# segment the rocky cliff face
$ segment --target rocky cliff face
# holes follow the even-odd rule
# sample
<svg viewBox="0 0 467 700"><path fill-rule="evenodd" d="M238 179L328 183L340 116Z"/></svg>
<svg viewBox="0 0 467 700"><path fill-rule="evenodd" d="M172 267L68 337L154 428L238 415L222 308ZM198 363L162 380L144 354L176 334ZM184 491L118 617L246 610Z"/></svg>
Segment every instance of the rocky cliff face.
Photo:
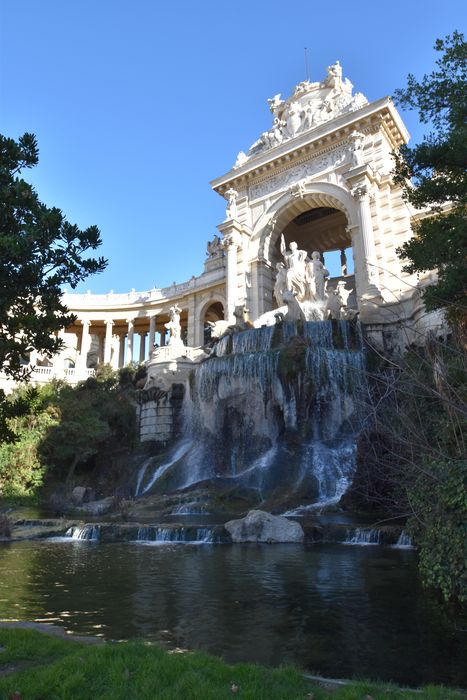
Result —
<svg viewBox="0 0 467 700"><path fill-rule="evenodd" d="M295 504L337 502L346 489L354 469L356 436L363 418L362 390L365 384L364 355L358 326L345 321L284 324L274 327L249 330L222 339L215 348L212 356L198 366L191 377L184 401L182 436L166 459L147 466L139 485L140 493L172 492L202 484L241 495L254 503L262 502Z"/></svg>

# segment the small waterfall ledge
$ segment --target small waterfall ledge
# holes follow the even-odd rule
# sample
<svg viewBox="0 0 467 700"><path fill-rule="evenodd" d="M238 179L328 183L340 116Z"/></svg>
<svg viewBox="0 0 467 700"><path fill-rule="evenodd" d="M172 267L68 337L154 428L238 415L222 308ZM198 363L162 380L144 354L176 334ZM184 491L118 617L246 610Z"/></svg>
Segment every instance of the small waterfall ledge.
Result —
<svg viewBox="0 0 467 700"><path fill-rule="evenodd" d="M365 419L366 399L365 353L359 324L346 321L284 323L224 336L213 348L210 357L195 365L186 381L183 402L180 413L178 434L164 454L156 454L141 463L135 475L135 495L170 494L202 487L215 492L216 498L241 499L245 505L258 505L279 511L301 507L323 508L337 503L348 487L355 469L356 439ZM160 394L164 402L168 401L167 385ZM152 379L152 396L157 392Z"/></svg>

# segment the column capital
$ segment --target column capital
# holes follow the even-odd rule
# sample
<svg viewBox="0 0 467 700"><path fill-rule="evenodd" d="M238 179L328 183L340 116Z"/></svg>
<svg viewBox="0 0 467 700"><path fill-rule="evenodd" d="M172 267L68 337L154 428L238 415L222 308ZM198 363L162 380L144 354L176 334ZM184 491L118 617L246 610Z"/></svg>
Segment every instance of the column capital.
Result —
<svg viewBox="0 0 467 700"><path fill-rule="evenodd" d="M113 326L115 323L116 322L112 319L109 319L105 320L105 325L108 326Z"/></svg>

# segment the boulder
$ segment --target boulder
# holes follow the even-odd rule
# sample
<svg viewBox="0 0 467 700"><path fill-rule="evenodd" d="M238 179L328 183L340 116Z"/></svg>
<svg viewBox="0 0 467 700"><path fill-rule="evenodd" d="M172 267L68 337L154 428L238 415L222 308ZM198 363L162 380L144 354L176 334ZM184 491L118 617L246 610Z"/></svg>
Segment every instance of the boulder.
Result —
<svg viewBox="0 0 467 700"><path fill-rule="evenodd" d="M274 516L269 513L258 510L251 510L245 517L237 520L231 520L225 524L225 528L231 536L233 542L277 543L296 542L302 542L304 539L304 531L299 523L289 520L282 516Z"/></svg>
<svg viewBox="0 0 467 700"><path fill-rule="evenodd" d="M78 508L76 510L93 515L99 515L107 512L112 509L115 505L115 500L114 496L110 496L96 501L86 503L82 505Z"/></svg>
<svg viewBox="0 0 467 700"><path fill-rule="evenodd" d="M80 486L78 486L72 489L71 498L73 504L77 505L81 505L83 502L87 491L86 487Z"/></svg>

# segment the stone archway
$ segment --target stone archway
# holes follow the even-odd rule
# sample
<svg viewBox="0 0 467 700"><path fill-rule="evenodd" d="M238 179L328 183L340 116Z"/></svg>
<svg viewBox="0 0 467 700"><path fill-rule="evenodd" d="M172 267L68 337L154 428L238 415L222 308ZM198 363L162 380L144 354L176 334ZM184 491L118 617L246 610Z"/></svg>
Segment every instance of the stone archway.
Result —
<svg viewBox="0 0 467 700"><path fill-rule="evenodd" d="M315 237L311 236L303 248L311 253L311 248L320 252L347 250L352 249L352 257L355 262L356 284L358 288L358 261L361 256L357 233L359 229L357 204L348 191L339 186L328 183L298 183L272 203L259 219L254 228L249 247L252 282L252 303L256 317L274 307L273 291L276 272L275 266L281 259L279 247L280 236L284 233L286 244L300 236L296 234L301 223L305 223L308 235L314 227L317 231L317 226L322 228L324 217L329 217L327 222L332 222L333 231L331 240L326 240L326 232L322 230Z"/></svg>
<svg viewBox="0 0 467 700"><path fill-rule="evenodd" d="M210 296L201 307L197 315L195 342L195 346L200 346L205 344L206 340L206 327L208 321L214 322L225 319L225 299L219 295Z"/></svg>

